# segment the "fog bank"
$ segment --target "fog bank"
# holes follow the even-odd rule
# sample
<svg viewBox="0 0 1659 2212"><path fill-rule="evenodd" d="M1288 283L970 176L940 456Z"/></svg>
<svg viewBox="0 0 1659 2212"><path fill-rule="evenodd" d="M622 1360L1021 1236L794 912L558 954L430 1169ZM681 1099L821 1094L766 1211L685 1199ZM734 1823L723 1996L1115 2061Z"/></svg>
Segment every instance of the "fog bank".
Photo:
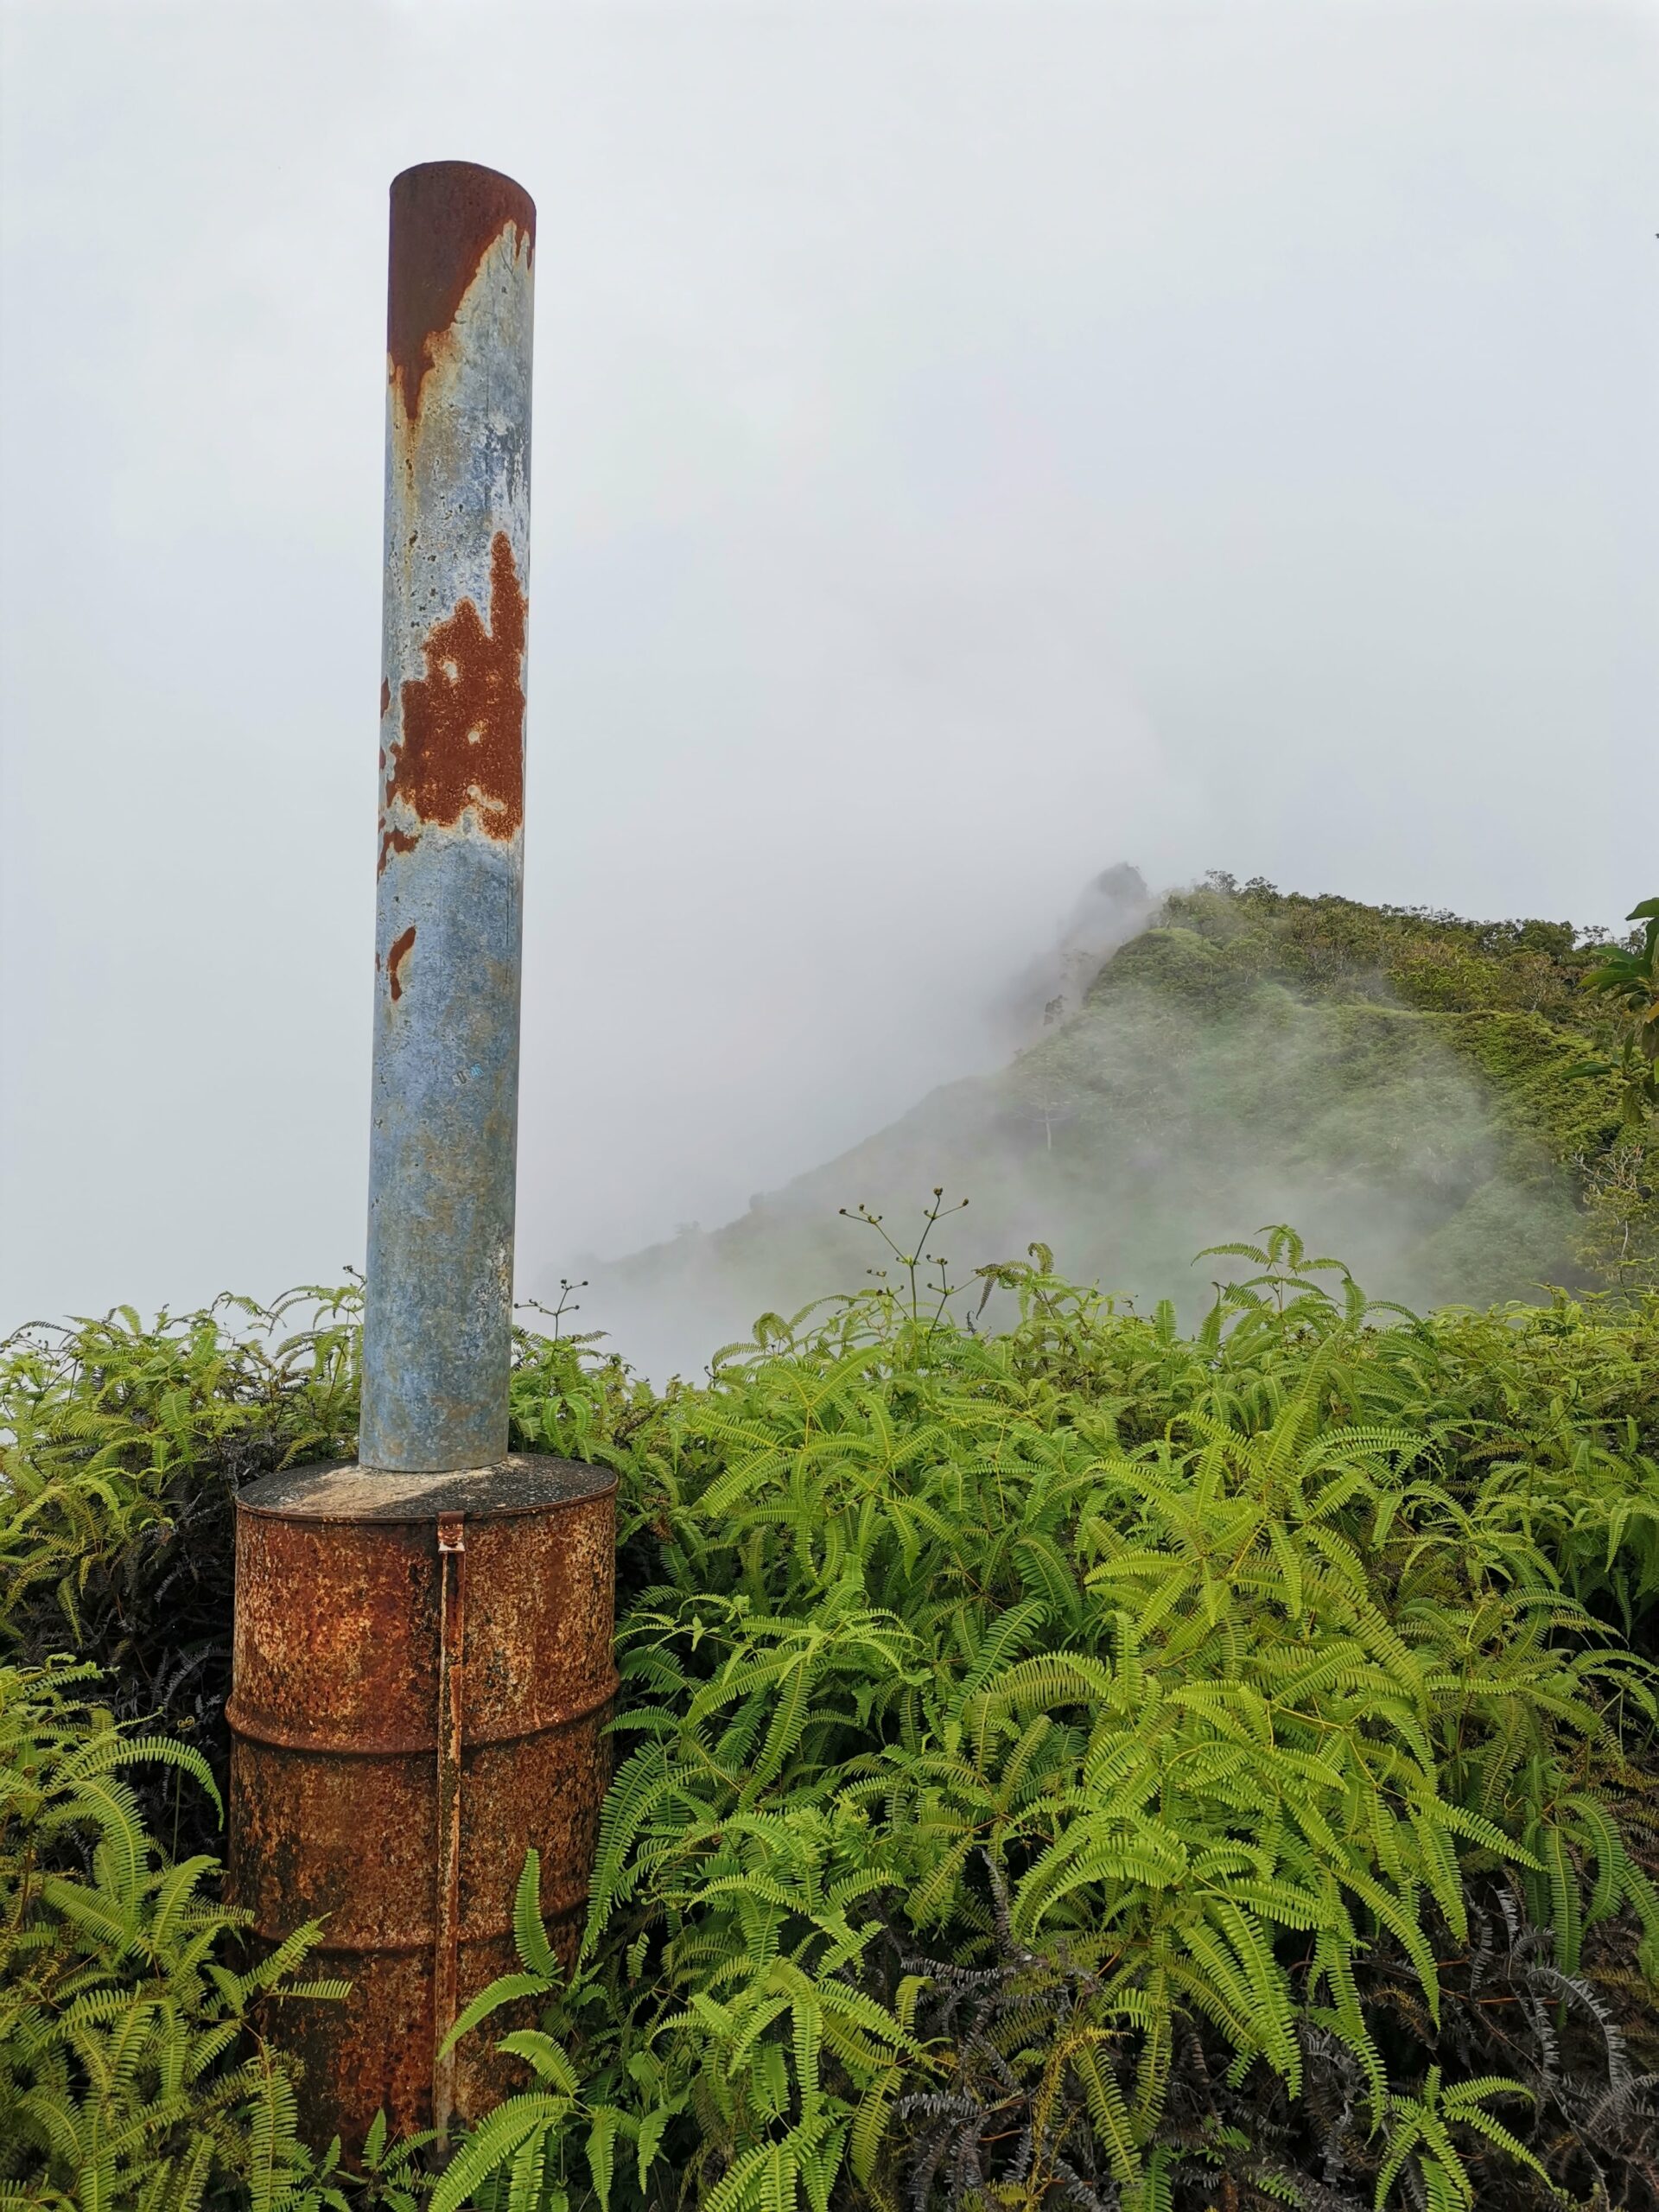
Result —
<svg viewBox="0 0 1659 2212"><path fill-rule="evenodd" d="M20 340L0 355L0 1320L335 1276L363 1253L379 620L385 185L409 162L459 155L513 172L539 202L520 1281L731 1216L1004 1053L997 995L1061 931L1077 887L1116 852L1164 884L1219 866L1317 891L1611 922L1651 885L1659 496L1657 20L1641 7L893 6L98 5L18 0L0 11L0 302Z"/></svg>

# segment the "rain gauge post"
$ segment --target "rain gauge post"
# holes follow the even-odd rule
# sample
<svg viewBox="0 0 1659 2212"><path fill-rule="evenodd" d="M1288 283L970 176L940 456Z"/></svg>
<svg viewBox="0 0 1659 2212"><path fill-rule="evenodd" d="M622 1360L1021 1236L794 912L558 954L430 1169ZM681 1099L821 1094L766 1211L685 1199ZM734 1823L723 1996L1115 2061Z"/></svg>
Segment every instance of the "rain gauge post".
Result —
<svg viewBox="0 0 1659 2212"><path fill-rule="evenodd" d="M614 1477L577 1462L508 1452L522 924L534 206L511 179L467 162L432 162L405 171L391 185L383 648L368 1249L358 1461L268 1477L238 1498L229 1889L267 1943L326 1916L315 1972L351 1980L348 1999L288 2001L276 2032L303 2063L302 2108L316 2139L357 2147L378 2109L396 2126L448 2127L502 2093L476 2035L445 2055L448 2031L472 1994L512 1964L512 1897L528 1847L541 1853L543 1912L568 1964L575 1952L608 1764L603 1726L613 1696Z"/></svg>

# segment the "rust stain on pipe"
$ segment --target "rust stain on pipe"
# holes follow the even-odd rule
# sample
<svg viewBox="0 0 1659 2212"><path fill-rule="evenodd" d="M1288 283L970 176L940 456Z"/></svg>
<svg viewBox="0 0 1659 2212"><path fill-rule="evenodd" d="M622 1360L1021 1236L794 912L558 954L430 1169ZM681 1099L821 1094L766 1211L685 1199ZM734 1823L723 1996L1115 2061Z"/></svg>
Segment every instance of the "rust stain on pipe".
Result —
<svg viewBox="0 0 1659 2212"><path fill-rule="evenodd" d="M419 843L419 833L410 834L397 827L383 828L380 852L376 874L383 874L391 854L407 854L413 851Z"/></svg>
<svg viewBox="0 0 1659 2212"><path fill-rule="evenodd" d="M472 599L463 597L448 615L432 625L422 645L426 674L401 686L402 736L393 753L385 803L400 798L423 823L453 828L470 807L479 827L497 842L509 841L523 822L524 667L527 607L507 535L498 531L492 539L490 620L486 629Z"/></svg>
<svg viewBox="0 0 1659 2212"><path fill-rule="evenodd" d="M401 973L402 964L412 949L416 939L416 929L412 924L394 939L389 950L387 969L391 997L395 1001L402 998L404 988Z"/></svg>
<svg viewBox="0 0 1659 2212"><path fill-rule="evenodd" d="M449 2083L433 2078L442 2019L515 1963L510 1916L526 1848L540 1850L550 1932L568 1970L574 1961L609 1759L605 1725L613 1694L614 1478L605 1471L541 1456L514 1455L494 1467L446 1475L396 1475L352 1468L299 1469L254 1484L238 1497L231 1792L232 1891L264 1942L276 1942L308 1918L327 1916L320 1970L352 1980L354 1993L342 2004L297 1999L282 2007L274 2032L302 2063L302 2115L311 2138L355 2151L382 2105L395 2129L432 2126L447 2096L457 2118L470 2121L522 2083L489 2054L493 2028L461 2040ZM446 1526L465 1551L441 1548Z"/></svg>
<svg viewBox="0 0 1659 2212"><path fill-rule="evenodd" d="M419 416L423 385L487 251L511 225L518 234L515 250L533 263L536 211L529 194L510 178L465 162L435 162L416 166L395 181L388 296L387 351L389 379L400 390L405 415L411 423Z"/></svg>

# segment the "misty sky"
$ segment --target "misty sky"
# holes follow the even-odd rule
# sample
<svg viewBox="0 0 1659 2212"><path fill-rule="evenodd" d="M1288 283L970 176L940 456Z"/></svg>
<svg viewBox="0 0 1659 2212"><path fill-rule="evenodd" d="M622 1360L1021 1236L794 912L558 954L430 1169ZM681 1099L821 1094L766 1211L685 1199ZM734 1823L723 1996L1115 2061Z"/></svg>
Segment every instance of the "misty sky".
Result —
<svg viewBox="0 0 1659 2212"><path fill-rule="evenodd" d="M172 5L0 3L3 1170L0 1320L337 1277L363 1250L375 810L386 183L413 161L465 156L512 172L539 202L520 1280L706 1221L856 1140L988 1051L982 1011L1062 922L1085 877L1122 858L1164 885L1217 866L1304 889L1610 923L1659 885L1659 11L1651 6L922 5Z"/></svg>

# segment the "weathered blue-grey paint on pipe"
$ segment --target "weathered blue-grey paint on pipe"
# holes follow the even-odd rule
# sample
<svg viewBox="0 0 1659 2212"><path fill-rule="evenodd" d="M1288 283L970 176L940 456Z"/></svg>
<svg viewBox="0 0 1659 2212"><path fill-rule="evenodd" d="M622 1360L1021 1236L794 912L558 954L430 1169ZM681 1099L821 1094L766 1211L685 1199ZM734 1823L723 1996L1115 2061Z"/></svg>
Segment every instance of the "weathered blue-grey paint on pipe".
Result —
<svg viewBox="0 0 1659 2212"><path fill-rule="evenodd" d="M533 206L512 181L467 163L431 163L405 173L391 187L381 773L368 1255L359 1463L369 1470L447 1470L489 1465L505 1452L512 1307L522 920L524 683L529 542Z"/></svg>

